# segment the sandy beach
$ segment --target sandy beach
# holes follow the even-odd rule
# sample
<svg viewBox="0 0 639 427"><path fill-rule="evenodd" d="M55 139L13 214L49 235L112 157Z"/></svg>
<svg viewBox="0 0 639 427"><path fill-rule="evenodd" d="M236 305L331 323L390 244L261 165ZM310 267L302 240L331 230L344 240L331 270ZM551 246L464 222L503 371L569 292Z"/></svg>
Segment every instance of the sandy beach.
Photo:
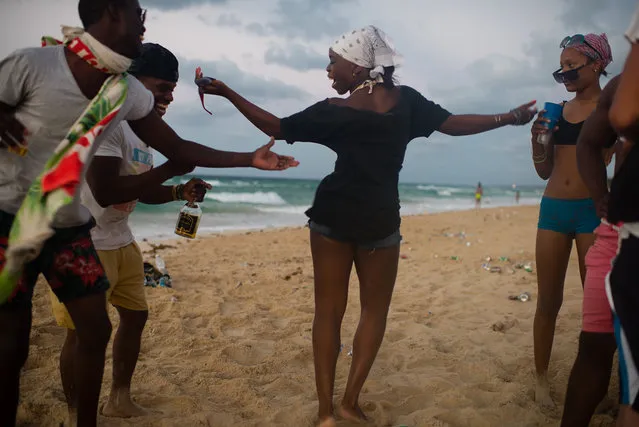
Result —
<svg viewBox="0 0 639 427"><path fill-rule="evenodd" d="M545 413L533 402L532 324L536 298L534 247L538 206L478 210L406 217L403 223L402 257L385 340L362 394L361 405L378 426L525 427L557 425L580 330L582 293L575 250L568 271L564 304L560 314L550 369L553 384L552 395L560 409ZM227 234L161 242L167 246L156 251L163 256L173 280L173 289L146 288L151 310L132 390L136 401L154 412L148 417L124 420L100 417L101 426L311 426L316 414L316 404L311 341L313 310L313 279L307 228L290 228L266 231ZM65 419L66 409L58 371L58 358L65 331L54 324L46 285L39 283L34 300L34 321L29 359L23 374L18 426L57 426ZM357 280L353 274L349 305L342 328L343 349L338 362L335 400L341 399L350 363L349 352L359 313ZM109 345L101 405L111 386L112 359ZM597 415L592 426L613 426L611 415ZM507 299L526 290L533 298L526 303ZM491 266L501 266L501 273L483 270L486 257L492 257ZM618 398L616 373L611 384L611 397ZM532 261L532 273L513 265ZM148 242L142 245L150 262L154 257ZM117 328L117 315L112 311L112 322Z"/></svg>

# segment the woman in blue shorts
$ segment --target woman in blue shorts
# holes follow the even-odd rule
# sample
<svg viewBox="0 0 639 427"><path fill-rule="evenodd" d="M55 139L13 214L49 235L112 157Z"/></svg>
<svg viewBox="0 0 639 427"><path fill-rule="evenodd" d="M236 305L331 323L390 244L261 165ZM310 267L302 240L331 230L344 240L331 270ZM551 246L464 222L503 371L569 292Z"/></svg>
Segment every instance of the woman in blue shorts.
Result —
<svg viewBox="0 0 639 427"><path fill-rule="evenodd" d="M537 382L535 399L544 406L554 406L550 396L547 376L557 316L562 304L565 277L574 238L577 248L582 286L586 274L585 257L595 238L593 231L599 226L600 221L588 189L581 178L577 166L576 145L583 123L595 108L601 92L600 77L607 74L605 69L612 60L611 49L605 35L589 34L585 36L578 34L565 38L561 43L560 69L553 74L556 81L564 85L567 91L576 94L573 99L563 103L563 111L555 129L548 131L544 126L543 110L532 126L532 155L535 168L541 178L548 181L541 203L536 244L536 255L538 286L538 296L534 324L534 347ZM540 143L538 137L547 132L553 132L547 145Z"/></svg>

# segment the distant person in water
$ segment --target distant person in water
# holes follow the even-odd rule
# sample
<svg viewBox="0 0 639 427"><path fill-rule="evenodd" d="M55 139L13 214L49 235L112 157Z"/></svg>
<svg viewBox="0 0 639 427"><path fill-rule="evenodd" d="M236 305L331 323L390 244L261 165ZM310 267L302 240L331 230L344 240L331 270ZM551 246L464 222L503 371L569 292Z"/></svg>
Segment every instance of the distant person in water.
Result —
<svg viewBox="0 0 639 427"><path fill-rule="evenodd" d="M483 188L481 182L478 182L477 189L476 187L475 195L476 207L479 208L481 204L481 200L483 195Z"/></svg>
<svg viewBox="0 0 639 427"><path fill-rule="evenodd" d="M520 198L520 190L518 189L516 184L514 184L513 183L512 188L515 193L515 203L518 204L519 204Z"/></svg>
<svg viewBox="0 0 639 427"><path fill-rule="evenodd" d="M337 413L340 417L353 421L364 421L366 417L359 405L360 393L382 343L397 273L401 238L398 181L408 143L419 137L429 137L435 130L453 136L476 134L508 125L522 125L532 120L534 102L525 104L506 113L493 115L454 115L428 99L411 87L395 85L393 74L400 58L384 33L372 25L343 34L328 50L329 64L326 69L335 91L348 97L325 99L294 115L281 119L249 102L217 79L203 88L203 92L225 97L250 121L267 135L292 143L298 141L319 143L336 152L335 171L320 183L312 206L308 211L315 284L315 316L313 324L313 343L316 385L319 402L318 425L336 426L333 401L336 366L341 344L340 330L347 304L350 275L354 264L359 278L361 315L353 343L353 357L343 399Z"/></svg>

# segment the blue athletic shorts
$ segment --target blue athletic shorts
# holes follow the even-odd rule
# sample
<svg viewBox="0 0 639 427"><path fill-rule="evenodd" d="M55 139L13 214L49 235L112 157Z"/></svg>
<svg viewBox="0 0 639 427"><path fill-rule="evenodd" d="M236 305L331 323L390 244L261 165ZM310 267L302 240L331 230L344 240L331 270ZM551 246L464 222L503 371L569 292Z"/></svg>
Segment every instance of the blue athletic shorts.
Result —
<svg viewBox="0 0 639 427"><path fill-rule="evenodd" d="M571 235L593 233L596 228L600 225L600 219L597 217L594 203L592 199L562 199L547 197L544 196L541 201L538 225L539 229L554 231L559 233Z"/></svg>

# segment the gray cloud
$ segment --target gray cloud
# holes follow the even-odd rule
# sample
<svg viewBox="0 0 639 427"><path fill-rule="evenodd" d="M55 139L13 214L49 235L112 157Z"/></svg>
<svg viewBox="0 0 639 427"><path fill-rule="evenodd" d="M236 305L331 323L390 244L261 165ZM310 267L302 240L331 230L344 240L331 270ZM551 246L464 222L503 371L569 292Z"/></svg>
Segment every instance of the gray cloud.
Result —
<svg viewBox="0 0 639 427"><path fill-rule="evenodd" d="M242 22L239 19L235 14L223 14L218 17L217 23L219 26L228 27L238 27L242 26Z"/></svg>
<svg viewBox="0 0 639 427"><path fill-rule="evenodd" d="M629 24L630 18L637 3L630 0L566 0L564 10L561 16L562 22L571 30L580 30L586 32L602 32L611 33L624 31Z"/></svg>
<svg viewBox="0 0 639 427"><path fill-rule="evenodd" d="M519 103L553 93L555 82L550 74L559 67L560 43L565 34L548 34L536 33L531 35L531 42L524 46L525 59L516 59L498 55L487 56L472 63L463 70L461 80L468 83L461 85L456 80L452 86L435 86L432 90L433 95L453 111L464 112L496 112L515 107ZM607 32L612 48L615 61L607 69L611 77L620 73L628 50L628 44L621 34L625 29L624 25L620 26L620 22L629 21L627 17L631 16L634 6L622 0L613 0L605 4L596 0L569 0L562 18L570 29L567 33L573 33L581 28L580 32ZM603 77L602 85L606 84L610 79ZM572 95L565 93L567 99ZM538 99L541 104L546 100ZM620 19L623 14L626 18Z"/></svg>
<svg viewBox="0 0 639 427"><path fill-rule="evenodd" d="M206 25L210 26L229 27L236 28L242 26L242 22L239 19L235 14L220 14L217 18L206 16L200 14L197 15L197 19Z"/></svg>
<svg viewBox="0 0 639 427"><path fill-rule="evenodd" d="M289 37L301 37L307 39L316 39L325 36L334 36L349 30L351 25L348 18L338 13L336 5L345 5L356 6L360 0L279 0L275 12L276 19L268 25L274 32Z"/></svg>
<svg viewBox="0 0 639 427"><path fill-rule="evenodd" d="M286 48L272 46L265 52L264 59L266 64L277 64L289 67L296 70L303 71L314 69L321 69L325 68L327 61L326 57L321 55L309 48L299 44L292 43L286 46Z"/></svg>
<svg viewBox="0 0 639 427"><path fill-rule="evenodd" d="M264 26L259 23L256 22L246 25L245 29L250 33L260 36L265 36L269 34L269 30Z"/></svg>
<svg viewBox="0 0 639 427"><path fill-rule="evenodd" d="M462 80L467 84L460 85L456 78L453 86L435 85L431 91L436 102L441 102L443 106L456 113L483 113L487 114L507 111L526 101L534 99L541 93L546 92L548 87L554 83L551 74L558 60L558 49L550 49L550 43L541 44L537 42L527 59L520 60L496 55L491 55L473 62L462 71Z"/></svg>
<svg viewBox="0 0 639 427"><path fill-rule="evenodd" d="M298 87L290 85L276 79L245 73L233 62L226 60L197 62L180 59L180 64L181 84L188 84L193 86L194 95L197 99L197 91L193 82L194 71L196 67L200 66L205 74L211 77L217 78L223 81L237 92L251 100L262 102L283 99L308 100L310 95Z"/></svg>
<svg viewBox="0 0 639 427"><path fill-rule="evenodd" d="M192 129L207 127L213 124L217 124L221 119L225 119L238 115L237 110L228 101L211 97L205 98L205 104L208 110L212 112L212 116L202 109L197 90L193 87L193 105L188 107L181 106L180 108L171 108L170 106L165 120L179 132L186 129Z"/></svg>
<svg viewBox="0 0 639 427"><path fill-rule="evenodd" d="M191 6L211 4L214 5L224 4L228 2L228 0L140 0L141 5L142 7L159 9L164 10L175 10L184 9Z"/></svg>

